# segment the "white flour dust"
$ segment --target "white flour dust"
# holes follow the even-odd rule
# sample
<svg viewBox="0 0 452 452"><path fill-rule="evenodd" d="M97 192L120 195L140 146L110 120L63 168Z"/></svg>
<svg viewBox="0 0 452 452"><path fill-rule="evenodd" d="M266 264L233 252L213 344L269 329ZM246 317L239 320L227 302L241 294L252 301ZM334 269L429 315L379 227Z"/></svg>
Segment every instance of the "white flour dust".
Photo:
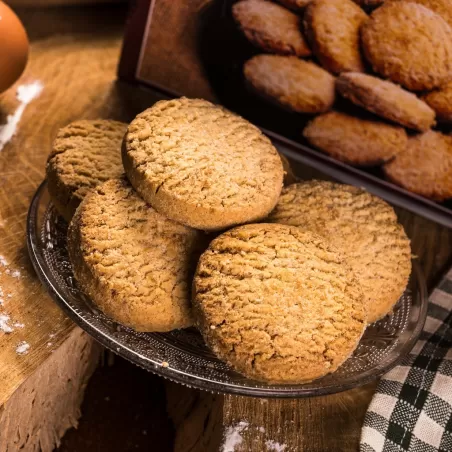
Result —
<svg viewBox="0 0 452 452"><path fill-rule="evenodd" d="M23 341L18 344L16 349L16 353L20 355L24 355L28 353L30 346L27 342Z"/></svg>
<svg viewBox="0 0 452 452"><path fill-rule="evenodd" d="M15 134L19 123L27 105L41 93L43 87L42 82L36 81L29 84L20 85L17 90L17 94L16 96L20 103L17 109L12 115L8 115L6 119L6 124L0 126L0 152L7 143L8 143Z"/></svg>
<svg viewBox="0 0 452 452"><path fill-rule="evenodd" d="M236 426L231 426L226 429L225 436L222 449L222 452L235 452L235 447L241 444L243 440L241 433L249 427L249 423L245 421L242 421L235 425Z"/></svg>
<svg viewBox="0 0 452 452"><path fill-rule="evenodd" d="M281 444L275 441L271 440L267 440L265 443L266 446L268 451L271 452L284 452L287 446L285 444Z"/></svg>
<svg viewBox="0 0 452 452"><path fill-rule="evenodd" d="M8 315L4 314L0 314L0 331L5 333L9 333L13 332L13 328L9 325L10 319L10 318Z"/></svg>

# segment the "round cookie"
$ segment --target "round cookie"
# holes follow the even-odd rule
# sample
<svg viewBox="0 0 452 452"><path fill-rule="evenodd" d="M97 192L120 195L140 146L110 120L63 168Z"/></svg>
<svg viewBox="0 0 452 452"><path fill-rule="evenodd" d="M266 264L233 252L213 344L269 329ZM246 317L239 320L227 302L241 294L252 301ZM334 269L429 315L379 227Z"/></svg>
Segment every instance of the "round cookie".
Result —
<svg viewBox="0 0 452 452"><path fill-rule="evenodd" d="M244 66L244 74L247 81L255 92L269 101L276 104L285 109L300 113L317 113L324 112L330 109L334 102L335 94L334 77L326 71L315 64L292 57L272 55L257 55L246 62Z"/></svg>
<svg viewBox="0 0 452 452"><path fill-rule="evenodd" d="M452 27L452 0L410 0L410 2L420 4L424 6L438 14ZM399 0L385 0L388 1L401 1Z"/></svg>
<svg viewBox="0 0 452 452"><path fill-rule="evenodd" d="M362 290L341 254L332 246L314 234L291 226L271 224L250 224L230 230L215 239L201 257L195 274L193 306L196 321L207 343L219 357L240 373L254 379L279 383L310 381L335 371L354 351L364 330L366 321Z"/></svg>
<svg viewBox="0 0 452 452"><path fill-rule="evenodd" d="M364 65L360 50L360 39L359 30L361 26L367 19L366 13L351 0L314 0L307 6L304 16L305 32L313 52L324 68L333 73L340 73L346 71L364 72Z"/></svg>
<svg viewBox="0 0 452 452"><path fill-rule="evenodd" d="M272 210L278 199L283 184L283 166L277 151L268 138L256 127L244 119L221 107L204 100L183 98L167 101L161 101L137 116L130 124L123 143L123 163L127 176L138 193L158 211L174 221L202 230L219 230L235 225L262 219Z"/></svg>
<svg viewBox="0 0 452 452"><path fill-rule="evenodd" d="M60 129L53 144L53 148L47 160L46 173L49 193L53 204L61 215L69 222L81 201L90 190L99 184L116 177L120 177L124 172L121 160L121 143L127 128L127 124L110 120L78 120Z"/></svg>
<svg viewBox="0 0 452 452"><path fill-rule="evenodd" d="M266 52L303 57L309 56L311 52L305 40L301 31L301 21L299 16L276 4L263 0L243 0L234 4L232 10L234 18L241 30L250 42L259 48Z"/></svg>
<svg viewBox="0 0 452 452"><path fill-rule="evenodd" d="M424 96L423 99L435 112L439 122L452 123L452 82L450 82L436 90L429 93Z"/></svg>
<svg viewBox="0 0 452 452"><path fill-rule="evenodd" d="M83 200L70 224L68 234L68 249L75 276L81 288L105 314L117 321L138 331L155 332L164 332L193 325L190 298L192 277L203 241L203 233L169 220L157 212L140 198L125 179L112 179L97 187Z"/></svg>
<svg viewBox="0 0 452 452"><path fill-rule="evenodd" d="M269 221L300 227L304 230L310 230L331 241L346 258L363 289L369 323L376 321L390 312L406 288L411 270L411 255L410 242L398 221L393 208L384 201L359 188L325 181L310 181L291 185L285 188L275 209L269 217Z"/></svg>
<svg viewBox="0 0 452 452"><path fill-rule="evenodd" d="M429 131L423 134L410 137L405 151L401 153L392 161L386 164L383 168L386 175L391 181L410 191L439 202L452 197L452 137L433 131Z"/></svg>
<svg viewBox="0 0 452 452"><path fill-rule="evenodd" d="M344 162L355 165L370 166L380 164L389 160L405 149L407 141L407 135L404 128L377 121L359 118L338 112L330 112L314 118L305 128L303 134L311 144L333 157Z"/></svg>
<svg viewBox="0 0 452 452"><path fill-rule="evenodd" d="M365 54L375 71L385 77L413 91L430 90L443 84L452 78L452 30L442 17L420 4L401 1L387 3L373 12L369 19L361 28L362 43Z"/></svg>
<svg viewBox="0 0 452 452"><path fill-rule="evenodd" d="M350 72L341 74L336 80L336 87L340 94L354 103L382 117L402 125L406 127L420 131L425 131L431 128L435 123L435 112L424 102L415 95L409 92L389 81L383 80L370 75Z"/></svg>

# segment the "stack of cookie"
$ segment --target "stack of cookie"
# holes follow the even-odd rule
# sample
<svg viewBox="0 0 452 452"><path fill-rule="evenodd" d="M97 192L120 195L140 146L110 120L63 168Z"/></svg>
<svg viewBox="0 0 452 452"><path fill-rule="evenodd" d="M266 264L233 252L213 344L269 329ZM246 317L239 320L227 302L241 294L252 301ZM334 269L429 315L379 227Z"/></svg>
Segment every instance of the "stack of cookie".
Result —
<svg viewBox="0 0 452 452"><path fill-rule="evenodd" d="M352 165L363 166L381 165L384 173L389 180L413 192L437 201L452 198L452 137L431 128L437 123L452 125L452 2L448 0L281 0L277 3L266 0L241 0L233 5L233 16L243 34L262 52L246 62L243 69L246 82L253 92L284 109L298 113L318 115L304 128L303 135L313 146L339 160Z"/></svg>
<svg viewBox="0 0 452 452"><path fill-rule="evenodd" d="M283 188L284 168L280 157L267 137L244 119L204 100L183 98L159 102L138 116L128 125L112 121L78 121L59 131L47 164L49 192L56 208L69 221L68 248L75 276L81 288L103 312L118 322L138 331L164 332L196 325L217 356L248 377L280 383L309 381L335 371L355 350L366 326L389 313L405 289L411 270L409 242L391 207L381 200L358 188L320 181L294 183Z"/></svg>

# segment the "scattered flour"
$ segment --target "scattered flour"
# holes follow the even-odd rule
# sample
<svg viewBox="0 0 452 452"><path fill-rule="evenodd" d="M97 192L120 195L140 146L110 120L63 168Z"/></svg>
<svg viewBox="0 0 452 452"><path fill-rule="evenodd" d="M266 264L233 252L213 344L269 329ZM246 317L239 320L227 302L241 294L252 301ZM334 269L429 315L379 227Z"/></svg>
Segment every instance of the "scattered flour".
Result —
<svg viewBox="0 0 452 452"><path fill-rule="evenodd" d="M5 333L10 333L14 330L13 329L9 324L10 318L8 315L4 314L0 314L0 331L1 331Z"/></svg>
<svg viewBox="0 0 452 452"><path fill-rule="evenodd" d="M30 346L27 342L23 341L17 345L16 352L19 355L25 355L28 353Z"/></svg>
<svg viewBox="0 0 452 452"><path fill-rule="evenodd" d="M0 286L0 305L1 307L4 303L4 294L2 289Z"/></svg>
<svg viewBox="0 0 452 452"><path fill-rule="evenodd" d="M11 276L14 278L20 278L21 276L21 272L18 270L14 270L16 271L11 272Z"/></svg>
<svg viewBox="0 0 452 452"><path fill-rule="evenodd" d="M0 255L0 265L5 267L9 264L8 263L4 257L5 256Z"/></svg>
<svg viewBox="0 0 452 452"><path fill-rule="evenodd" d="M15 134L19 123L27 105L41 93L43 86L41 82L36 81L29 84L25 84L18 87L16 96L20 103L17 109L12 115L8 115L6 119L6 124L0 126L0 152L7 143L8 143Z"/></svg>
<svg viewBox="0 0 452 452"><path fill-rule="evenodd" d="M16 322L13 326L17 328L23 328L26 326L22 323Z"/></svg>
<svg viewBox="0 0 452 452"><path fill-rule="evenodd" d="M287 446L285 444L281 444L275 441L271 440L267 440L265 443L266 446L268 451L271 452L284 452Z"/></svg>
<svg viewBox="0 0 452 452"><path fill-rule="evenodd" d="M222 450L222 452L235 452L235 447L241 444L243 440L241 433L249 427L249 423L245 421L240 421L237 425L228 427L226 430Z"/></svg>

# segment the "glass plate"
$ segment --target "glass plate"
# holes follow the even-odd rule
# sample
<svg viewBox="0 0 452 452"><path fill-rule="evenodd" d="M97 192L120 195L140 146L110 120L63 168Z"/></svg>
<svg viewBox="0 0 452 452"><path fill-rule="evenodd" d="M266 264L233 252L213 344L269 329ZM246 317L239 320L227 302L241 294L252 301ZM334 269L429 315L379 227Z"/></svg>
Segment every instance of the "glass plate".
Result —
<svg viewBox="0 0 452 452"><path fill-rule="evenodd" d="M213 392L265 397L301 397L328 394L346 390L369 382L390 369L413 347L423 327L427 310L427 299L424 279L417 263L413 261L413 270L408 287L396 306L392 314L368 327L355 352L336 372L310 383L277 385L250 380L233 371L225 364L218 360L204 344L200 334L193 328L165 333L138 333L111 320L102 314L79 289L73 276L66 248L66 235L67 225L50 203L46 182L43 182L37 191L30 206L27 223L27 236L30 256L38 276L55 300L72 320L105 346L121 356L150 371L182 384Z"/></svg>

